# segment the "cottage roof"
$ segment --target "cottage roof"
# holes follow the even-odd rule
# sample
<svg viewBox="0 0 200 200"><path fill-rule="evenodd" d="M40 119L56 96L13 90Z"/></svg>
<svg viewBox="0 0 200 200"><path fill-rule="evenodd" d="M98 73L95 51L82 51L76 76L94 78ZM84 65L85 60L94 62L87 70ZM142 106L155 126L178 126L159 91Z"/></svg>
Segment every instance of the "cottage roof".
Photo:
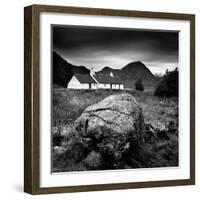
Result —
<svg viewBox="0 0 200 200"><path fill-rule="evenodd" d="M98 83L109 84L122 84L122 81L120 77L118 76L114 76L112 77L108 75L95 74L94 77L97 81Z"/></svg>
<svg viewBox="0 0 200 200"><path fill-rule="evenodd" d="M89 75L91 74L74 74L74 75L78 80L80 83L96 83L96 81Z"/></svg>

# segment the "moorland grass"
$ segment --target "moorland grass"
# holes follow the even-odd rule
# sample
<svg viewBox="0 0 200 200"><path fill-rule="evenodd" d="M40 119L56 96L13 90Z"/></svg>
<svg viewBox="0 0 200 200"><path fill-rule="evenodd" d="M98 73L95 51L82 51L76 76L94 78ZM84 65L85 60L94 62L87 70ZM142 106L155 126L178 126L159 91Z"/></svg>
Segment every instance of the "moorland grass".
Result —
<svg viewBox="0 0 200 200"><path fill-rule="evenodd" d="M87 170L81 163L77 164L77 158L82 156L82 150L80 144L79 146L78 138L74 129L74 122L88 106L96 103L110 95L118 93L118 94L126 92L134 96L136 100L143 110L143 113L145 124L160 124L167 128L172 121L175 125L176 131L168 135L169 137L167 140L162 138L155 138L154 140L148 141L141 147L134 149L132 153L134 162L132 168L143 167L156 167L177 166L178 164L178 98L161 98L154 96L152 91L143 92L130 90L125 91L113 90L77 90L61 88L54 88L52 95L52 110L53 114L52 125L54 131L53 135L58 136L63 139L59 142L55 144L69 154L66 158L66 154L59 154L53 150L53 172ZM148 162L144 160L148 158Z"/></svg>

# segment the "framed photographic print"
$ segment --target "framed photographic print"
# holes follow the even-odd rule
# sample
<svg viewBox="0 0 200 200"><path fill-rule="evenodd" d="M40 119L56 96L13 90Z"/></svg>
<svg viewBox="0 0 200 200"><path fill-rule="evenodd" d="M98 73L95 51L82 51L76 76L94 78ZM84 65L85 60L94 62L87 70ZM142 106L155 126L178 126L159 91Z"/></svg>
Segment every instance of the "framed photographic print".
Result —
<svg viewBox="0 0 200 200"><path fill-rule="evenodd" d="M195 16L191 14L184 14L119 10L37 5L33 5L25 8L24 13L24 70L25 79L24 90L25 94L24 137L24 191L33 194L71 192L165 186L190 185L195 183Z"/></svg>

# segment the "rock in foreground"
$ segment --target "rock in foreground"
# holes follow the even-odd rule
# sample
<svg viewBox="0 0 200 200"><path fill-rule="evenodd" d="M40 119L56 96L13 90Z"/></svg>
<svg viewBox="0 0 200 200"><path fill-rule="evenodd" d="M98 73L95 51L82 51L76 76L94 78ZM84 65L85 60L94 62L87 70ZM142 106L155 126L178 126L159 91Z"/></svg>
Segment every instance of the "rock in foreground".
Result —
<svg viewBox="0 0 200 200"><path fill-rule="evenodd" d="M89 106L76 121L75 129L81 137L88 138L92 139L94 146L95 151L100 152L105 158L105 156L116 161L121 159L125 153L127 153L130 149L135 143L139 143L143 141L144 122L143 117L142 110L132 95L125 93L123 94L112 95L108 97L96 104Z"/></svg>

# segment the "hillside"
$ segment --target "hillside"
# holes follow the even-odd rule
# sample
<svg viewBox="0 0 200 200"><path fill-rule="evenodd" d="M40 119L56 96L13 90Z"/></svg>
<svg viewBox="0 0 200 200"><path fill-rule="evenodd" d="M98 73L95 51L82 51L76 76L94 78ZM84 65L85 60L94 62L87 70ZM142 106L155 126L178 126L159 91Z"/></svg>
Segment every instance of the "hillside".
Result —
<svg viewBox="0 0 200 200"><path fill-rule="evenodd" d="M151 87L155 85L156 81L156 79L149 69L141 62L140 61L136 62L132 62L128 64L120 69L114 69L110 67L106 66L101 70L95 73L100 74L108 75L112 72L115 76L120 76L120 77L124 83L126 88L134 88L134 84L137 79L141 78L145 87ZM70 63L63 59L60 55L55 52L53 52L53 84L58 86L67 87L67 85L74 73L75 74L89 74L90 70L83 66L76 66Z"/></svg>
<svg viewBox="0 0 200 200"><path fill-rule="evenodd" d="M101 70L95 73L100 74L108 75L112 72L115 76L119 76L120 74L120 69L114 69L110 67L107 66L105 67Z"/></svg>
<svg viewBox="0 0 200 200"><path fill-rule="evenodd" d="M155 84L156 83L156 79L149 69L141 62L139 61L137 62L132 62L120 69L112 69L112 68L107 66L98 72L96 73L100 74L109 75L111 71L114 75L119 76L123 81L126 87L131 88L135 87L134 86L135 81L140 78L141 78L145 86L151 86Z"/></svg>
<svg viewBox="0 0 200 200"><path fill-rule="evenodd" d="M142 62L138 61L139 62L132 62L128 64L121 69L121 78L124 80L130 80L134 79L135 80L139 78L140 78L145 81L154 81L155 79L154 75L151 72Z"/></svg>
<svg viewBox="0 0 200 200"><path fill-rule="evenodd" d="M56 85L64 87L67 87L68 82L69 82L73 75L74 74L88 74L91 72L86 67L82 66L76 66L70 63L69 63L65 60L58 54L55 52L53 52L53 84Z"/></svg>
<svg viewBox="0 0 200 200"><path fill-rule="evenodd" d="M121 79L125 81L127 87L133 87L134 84L136 80L140 79L138 78L142 79L143 82L145 86L154 85L156 83L156 79L154 75L151 72L142 62L138 61L139 62L132 62L128 64L121 69L120 75Z"/></svg>

